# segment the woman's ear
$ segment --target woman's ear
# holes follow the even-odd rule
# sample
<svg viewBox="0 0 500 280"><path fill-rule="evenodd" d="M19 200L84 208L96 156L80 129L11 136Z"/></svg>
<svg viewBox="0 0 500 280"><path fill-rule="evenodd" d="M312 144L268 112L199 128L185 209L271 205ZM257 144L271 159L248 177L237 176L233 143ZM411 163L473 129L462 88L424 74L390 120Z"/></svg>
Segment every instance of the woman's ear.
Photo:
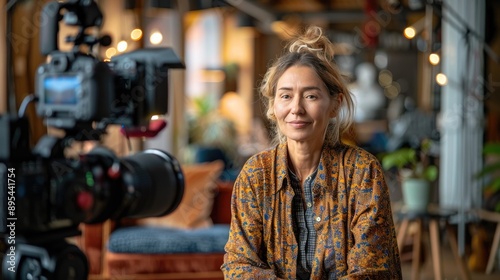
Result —
<svg viewBox="0 0 500 280"><path fill-rule="evenodd" d="M334 97L335 101L334 103L333 101L333 108L330 113L330 118L336 118L340 110L341 104L342 106L343 97L343 93L339 93L340 94L336 94L338 95Z"/></svg>
<svg viewBox="0 0 500 280"><path fill-rule="evenodd" d="M267 117L271 120L275 120L276 118L274 110L274 108L269 108L267 112Z"/></svg>

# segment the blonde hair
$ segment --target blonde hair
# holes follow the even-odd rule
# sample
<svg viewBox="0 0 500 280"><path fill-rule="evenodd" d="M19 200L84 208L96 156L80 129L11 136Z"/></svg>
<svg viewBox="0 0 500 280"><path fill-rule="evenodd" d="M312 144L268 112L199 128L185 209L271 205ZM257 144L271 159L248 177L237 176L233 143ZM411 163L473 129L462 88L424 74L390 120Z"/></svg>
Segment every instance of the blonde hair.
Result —
<svg viewBox="0 0 500 280"><path fill-rule="evenodd" d="M274 124L275 136L273 140L273 144L282 143L286 141L286 137L281 133L276 123L276 119L273 112L277 83L279 79L287 69L293 66L306 66L314 69L329 91L331 102L337 102L339 94L343 97L340 104L334 104L341 110L337 110L336 117L330 119L325 136L325 142L332 144L337 144L340 140L341 135L348 131L353 122L354 108L354 103L352 95L347 88L343 77L333 61L334 53L334 48L332 42L323 34L323 30L319 27L315 26L310 26L302 35L298 35L288 43L284 53L273 63L266 73L261 83L259 90L264 99L266 110L266 117Z"/></svg>

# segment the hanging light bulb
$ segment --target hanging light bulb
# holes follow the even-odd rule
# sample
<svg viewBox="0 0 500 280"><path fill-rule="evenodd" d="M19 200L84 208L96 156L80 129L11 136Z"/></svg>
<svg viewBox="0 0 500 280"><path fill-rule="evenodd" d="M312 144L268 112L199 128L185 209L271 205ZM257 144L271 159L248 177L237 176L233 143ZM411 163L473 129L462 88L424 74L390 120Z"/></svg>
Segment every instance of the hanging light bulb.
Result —
<svg viewBox="0 0 500 280"><path fill-rule="evenodd" d="M416 33L416 31L414 27L410 26L406 28L405 27L404 34L407 39L411 39L415 37Z"/></svg>
<svg viewBox="0 0 500 280"><path fill-rule="evenodd" d="M137 28L133 30L132 29L130 36L132 40L137 41L141 39L142 37L142 30L138 28Z"/></svg>
<svg viewBox="0 0 500 280"><path fill-rule="evenodd" d="M442 73L438 73L436 76L436 82L441 86L443 86L447 84L448 82L448 80L446 75Z"/></svg>
<svg viewBox="0 0 500 280"><path fill-rule="evenodd" d="M150 41L153 45L157 45L161 43L163 39L163 35L158 31L156 31L152 33L150 37Z"/></svg>
<svg viewBox="0 0 500 280"><path fill-rule="evenodd" d="M128 43L124 40L120 41L117 45L117 48L118 52L122 52L126 51L127 47L128 47Z"/></svg>
<svg viewBox="0 0 500 280"><path fill-rule="evenodd" d="M112 48L108 48L105 53L107 58L110 58L116 54L117 50L115 48L111 47Z"/></svg>
<svg viewBox="0 0 500 280"><path fill-rule="evenodd" d="M436 53L431 53L429 56L429 61L432 65L436 65L439 64L440 60L440 56Z"/></svg>
<svg viewBox="0 0 500 280"><path fill-rule="evenodd" d="M412 39L419 33L424 29L425 25L425 16L414 23L404 29L404 36L408 39Z"/></svg>

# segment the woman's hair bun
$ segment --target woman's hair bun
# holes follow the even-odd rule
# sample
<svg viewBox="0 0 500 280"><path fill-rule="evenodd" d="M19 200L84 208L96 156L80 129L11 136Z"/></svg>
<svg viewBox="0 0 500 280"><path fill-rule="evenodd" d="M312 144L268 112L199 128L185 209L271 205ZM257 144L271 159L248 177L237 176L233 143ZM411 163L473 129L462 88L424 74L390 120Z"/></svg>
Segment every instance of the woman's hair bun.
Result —
<svg viewBox="0 0 500 280"><path fill-rule="evenodd" d="M314 54L320 58L328 61L332 61L334 54L334 50L332 42L323 34L323 30L317 26L309 26L303 34L299 35L294 39L289 42L288 51L292 53L295 52L301 53L302 52L309 52Z"/></svg>

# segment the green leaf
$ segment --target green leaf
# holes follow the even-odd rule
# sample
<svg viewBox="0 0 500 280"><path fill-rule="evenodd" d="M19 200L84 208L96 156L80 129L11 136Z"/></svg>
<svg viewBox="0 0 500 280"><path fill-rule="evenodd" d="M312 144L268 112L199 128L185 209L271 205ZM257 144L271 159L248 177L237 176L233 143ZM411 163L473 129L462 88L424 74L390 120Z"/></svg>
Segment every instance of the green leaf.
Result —
<svg viewBox="0 0 500 280"><path fill-rule="evenodd" d="M432 143L429 139L426 139L422 140L421 146L421 150L426 153L431 149Z"/></svg>
<svg viewBox="0 0 500 280"><path fill-rule="evenodd" d="M492 182L490 186L491 190L496 192L499 191L500 191L500 178L498 178L496 179Z"/></svg>
<svg viewBox="0 0 500 280"><path fill-rule="evenodd" d="M500 154L500 143L487 143L483 148L483 153L486 154Z"/></svg>
<svg viewBox="0 0 500 280"><path fill-rule="evenodd" d="M430 165L425 169L423 173L423 177L429 181L432 182L436 180L438 175L438 170L437 166L433 165Z"/></svg>
<svg viewBox="0 0 500 280"><path fill-rule="evenodd" d="M491 165L486 165L476 176L476 178L479 178L484 176L488 174L493 172L498 171L500 170L500 162L496 162L498 163L489 164Z"/></svg>
<svg viewBox="0 0 500 280"><path fill-rule="evenodd" d="M396 167L398 165L397 162L397 158L394 156L385 156L382 160L382 165L385 170L388 170L392 168L392 167Z"/></svg>
<svg viewBox="0 0 500 280"><path fill-rule="evenodd" d="M393 167L398 167L396 168L400 169L409 164L413 165L414 164L415 164L416 159L416 155L415 150L414 150L410 148L403 148L393 152L385 154L382 159L382 164L383 168L387 170Z"/></svg>

